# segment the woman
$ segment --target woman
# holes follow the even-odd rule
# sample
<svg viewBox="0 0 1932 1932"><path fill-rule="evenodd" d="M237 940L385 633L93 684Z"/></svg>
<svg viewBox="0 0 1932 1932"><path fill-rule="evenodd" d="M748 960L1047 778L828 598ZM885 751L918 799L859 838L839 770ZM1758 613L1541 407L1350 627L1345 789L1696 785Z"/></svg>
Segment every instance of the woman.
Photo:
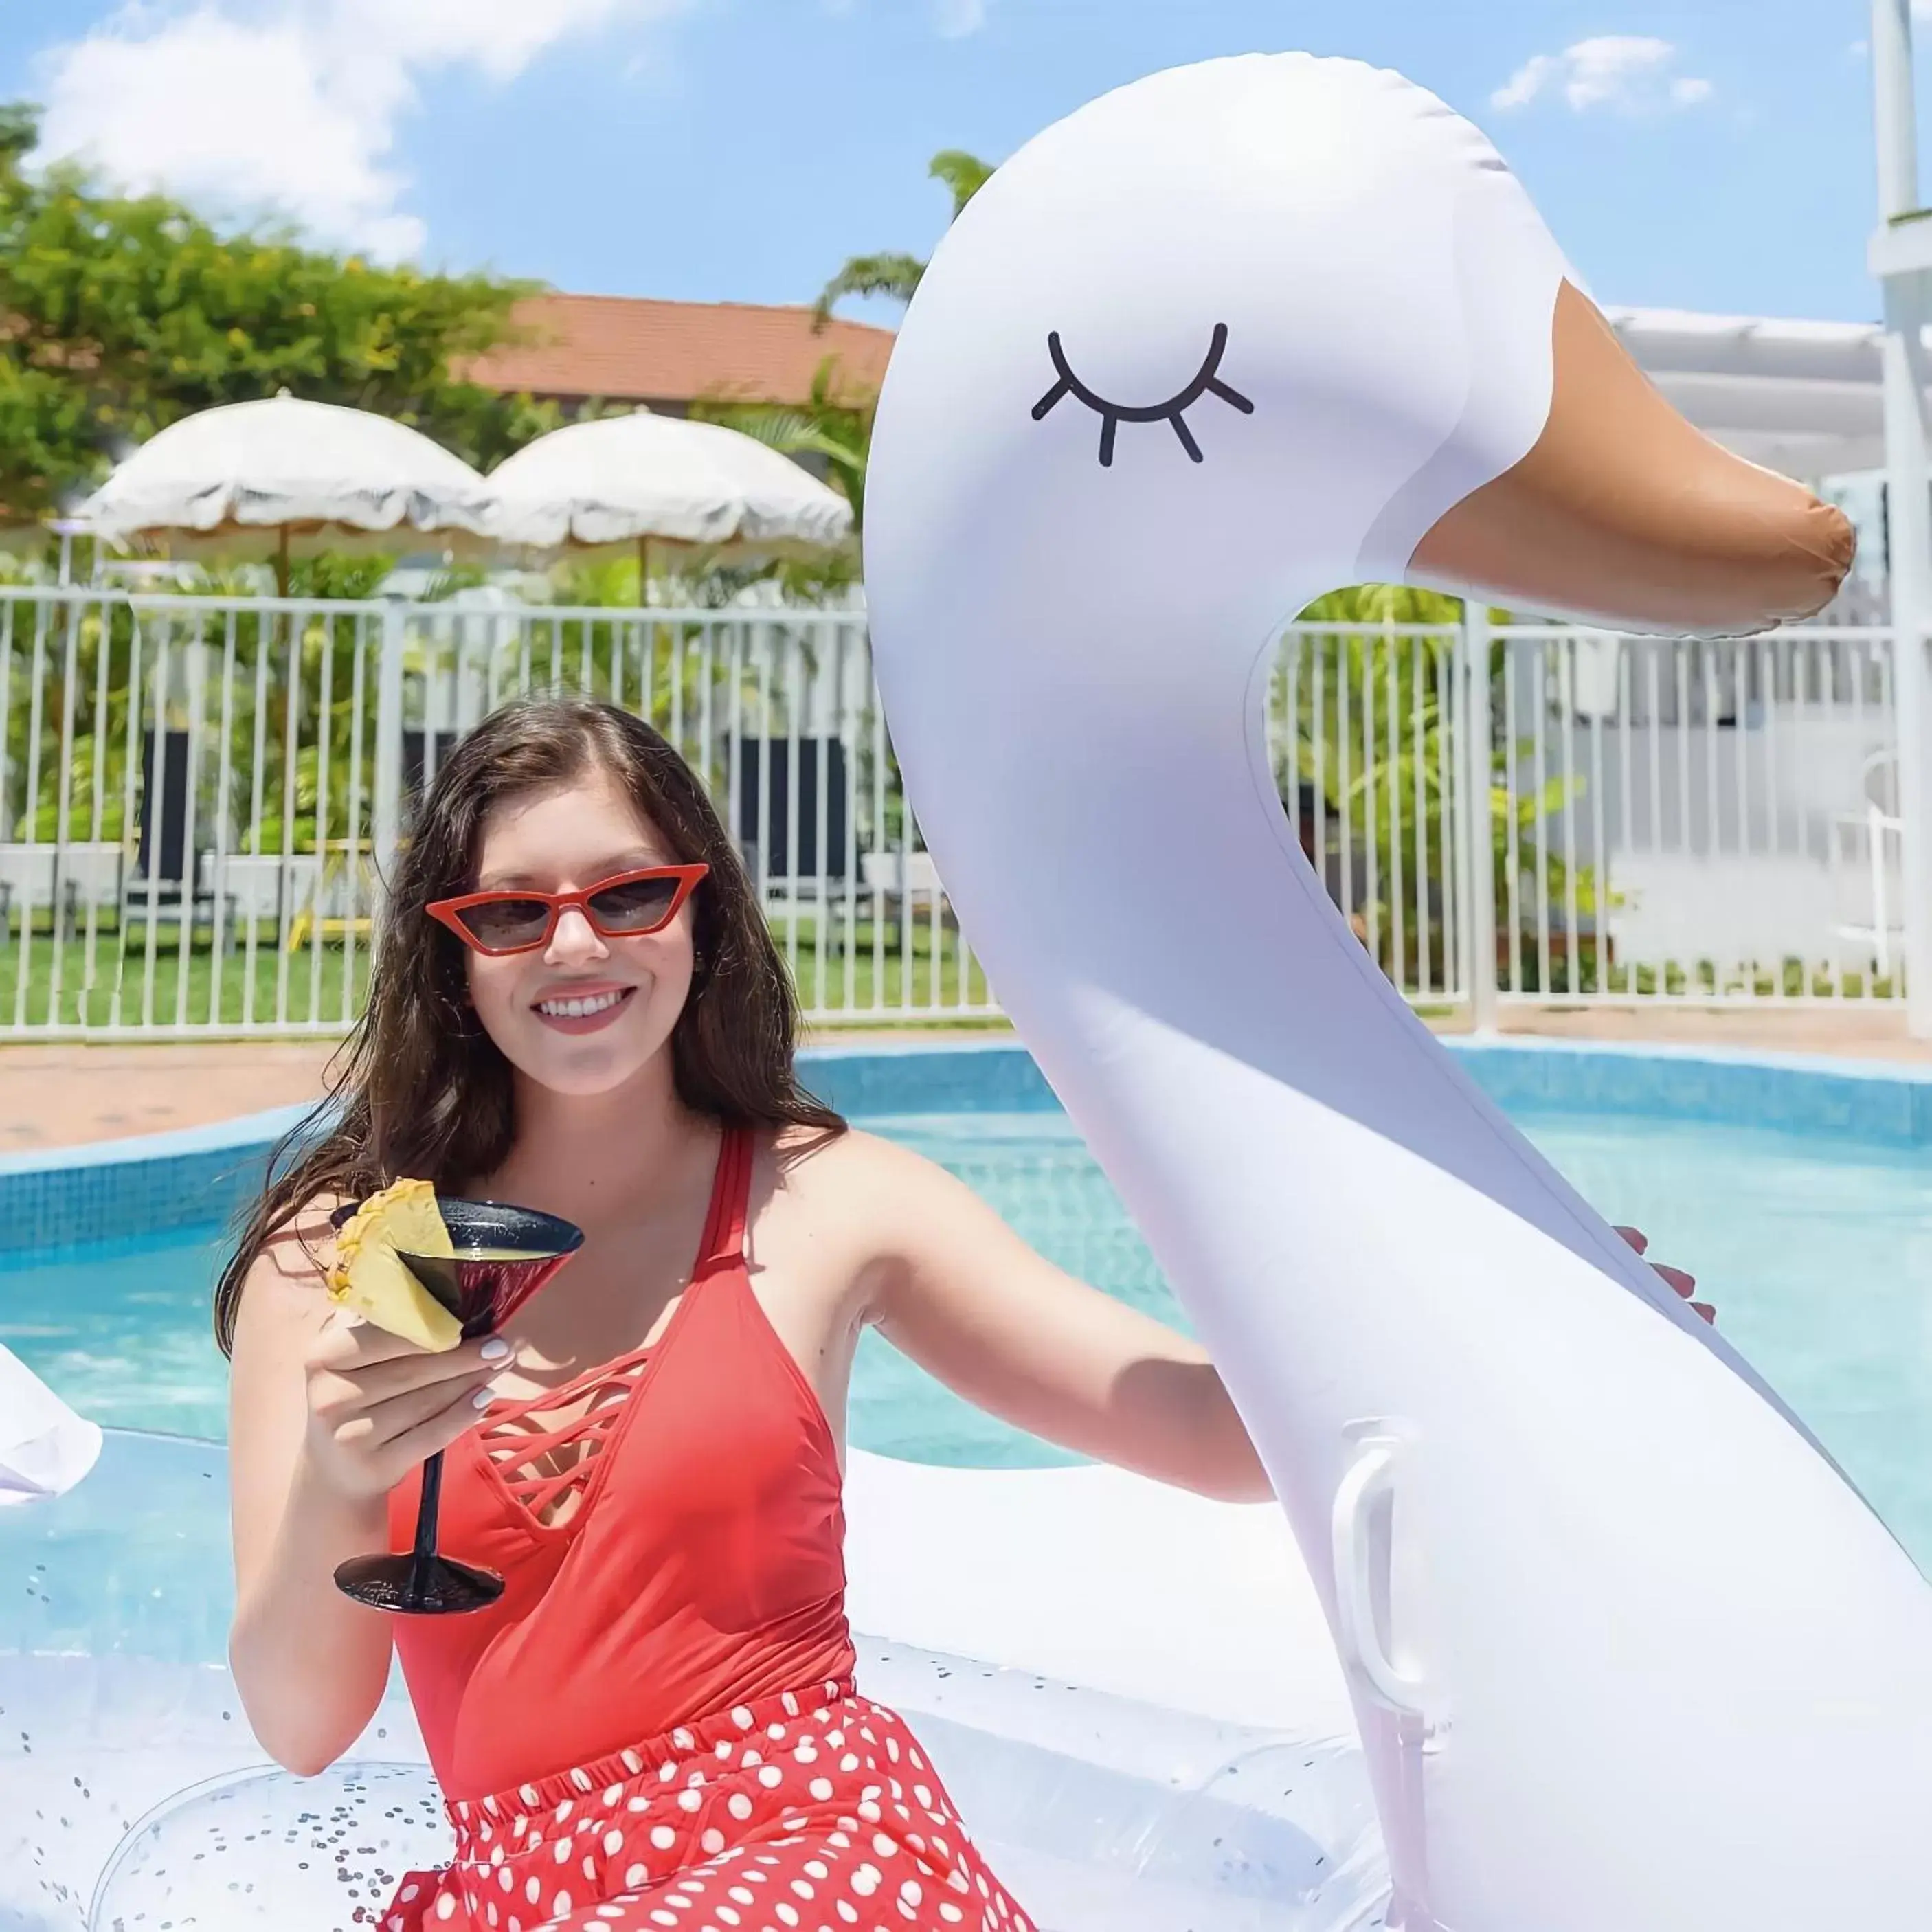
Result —
<svg viewBox="0 0 1932 1932"><path fill-rule="evenodd" d="M452 1867L406 1880L382 1922L388 1928L904 1926L1024 1932L1028 1923L966 1840L943 1788L897 1717L856 1694L842 1601L842 1414L856 1337L870 1324L969 1400L1059 1444L1215 1498L1264 1500L1270 1484L1214 1368L1191 1341L1049 1266L943 1169L844 1124L796 1082L793 992L728 837L695 775L648 725L607 706L544 700L500 710L466 739L437 775L398 871L367 1009L340 1078L339 1120L267 1191L218 1291L217 1332L232 1354L236 1678L258 1738L290 1769L314 1774L346 1750L377 1708L396 1645L458 1838ZM509 1336L428 1354L335 1310L322 1292L332 1208L404 1175L561 1214L584 1228L585 1246L556 1286L524 1306ZM337 1564L380 1546L407 1547L421 1462L446 1448L443 1546L507 1577L502 1601L470 1616L398 1620L358 1606L332 1587Z"/></svg>

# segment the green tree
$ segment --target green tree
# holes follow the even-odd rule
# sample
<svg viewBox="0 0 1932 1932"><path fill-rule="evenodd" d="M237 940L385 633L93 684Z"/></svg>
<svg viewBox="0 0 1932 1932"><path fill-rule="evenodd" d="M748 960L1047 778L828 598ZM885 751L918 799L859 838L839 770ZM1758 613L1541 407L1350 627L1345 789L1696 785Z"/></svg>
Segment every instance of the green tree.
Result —
<svg viewBox="0 0 1932 1932"><path fill-rule="evenodd" d="M16 520L41 514L100 479L116 454L192 411L277 392L374 410L416 427L484 467L556 421L554 408L484 389L454 374L470 358L514 338L510 310L528 285L478 274L444 275L338 256L307 245L290 230L256 226L226 233L166 196L116 194L70 164L35 170L25 165L38 135L38 110L17 103L0 109L0 504Z"/></svg>
<svg viewBox="0 0 1932 1932"><path fill-rule="evenodd" d="M817 326L824 327L837 302L847 297L884 296L903 304L910 302L928 263L908 254L887 253L850 257L821 292L814 310ZM946 150L934 156L928 166L928 176L945 184L952 200L952 219L956 220L994 172L993 166L962 150Z"/></svg>

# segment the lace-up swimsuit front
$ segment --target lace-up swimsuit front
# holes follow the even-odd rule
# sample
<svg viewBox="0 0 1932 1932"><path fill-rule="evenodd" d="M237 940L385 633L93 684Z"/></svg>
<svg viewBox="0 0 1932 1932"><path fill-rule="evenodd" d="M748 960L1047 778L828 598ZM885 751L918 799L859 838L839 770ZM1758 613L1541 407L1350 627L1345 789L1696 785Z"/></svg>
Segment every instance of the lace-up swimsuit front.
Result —
<svg viewBox="0 0 1932 1932"><path fill-rule="evenodd" d="M842 1487L835 1439L816 1395L752 1293L742 1253L754 1137L739 1130L724 1136L698 1265L659 1340L529 1402L502 1406L448 1453L442 1505L443 1549L504 1575L506 1593L490 1610L458 1618L397 1619L395 1642L457 1840L449 1868L407 1875L380 1923L390 1932L1033 1932L971 1846L941 1783L902 1720L857 1693L844 1608ZM409 1547L419 1483L412 1479L391 1497L392 1547ZM578 1419L557 1430L524 1426L530 1416L580 1404Z"/></svg>

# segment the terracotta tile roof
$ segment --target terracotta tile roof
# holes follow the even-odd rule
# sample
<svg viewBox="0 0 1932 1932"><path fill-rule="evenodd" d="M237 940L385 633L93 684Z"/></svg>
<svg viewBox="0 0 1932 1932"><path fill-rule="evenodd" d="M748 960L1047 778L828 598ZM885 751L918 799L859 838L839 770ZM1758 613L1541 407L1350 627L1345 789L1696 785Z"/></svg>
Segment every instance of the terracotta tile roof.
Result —
<svg viewBox="0 0 1932 1932"><path fill-rule="evenodd" d="M876 395L894 340L890 330L837 319L814 334L809 308L685 302L619 297L547 295L520 304L514 320L535 338L528 344L499 349L478 359L466 373L487 386L543 397L682 403L714 394L766 402L802 402L808 398L814 371L829 357L836 359L836 388L854 397Z"/></svg>

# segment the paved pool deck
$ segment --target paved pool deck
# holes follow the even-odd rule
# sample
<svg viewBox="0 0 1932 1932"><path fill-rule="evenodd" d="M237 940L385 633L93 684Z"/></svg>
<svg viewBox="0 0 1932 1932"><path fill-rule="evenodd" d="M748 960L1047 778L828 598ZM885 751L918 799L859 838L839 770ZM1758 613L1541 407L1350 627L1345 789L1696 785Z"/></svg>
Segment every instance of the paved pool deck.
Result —
<svg viewBox="0 0 1932 1932"><path fill-rule="evenodd" d="M116 1044L23 1043L0 1047L0 1152L59 1146L198 1126L320 1098L338 1042L331 1040ZM1510 1014L1499 1030L1507 1034L1834 1055L1850 1060L1932 1064L1932 1042L1909 1039L1900 1014L1874 1010L1571 1010ZM850 1029L813 1035L815 1042L987 1040L1004 1030L982 1028L955 1034L944 1029ZM1463 1030L1461 1022L1443 1021L1442 1030Z"/></svg>

